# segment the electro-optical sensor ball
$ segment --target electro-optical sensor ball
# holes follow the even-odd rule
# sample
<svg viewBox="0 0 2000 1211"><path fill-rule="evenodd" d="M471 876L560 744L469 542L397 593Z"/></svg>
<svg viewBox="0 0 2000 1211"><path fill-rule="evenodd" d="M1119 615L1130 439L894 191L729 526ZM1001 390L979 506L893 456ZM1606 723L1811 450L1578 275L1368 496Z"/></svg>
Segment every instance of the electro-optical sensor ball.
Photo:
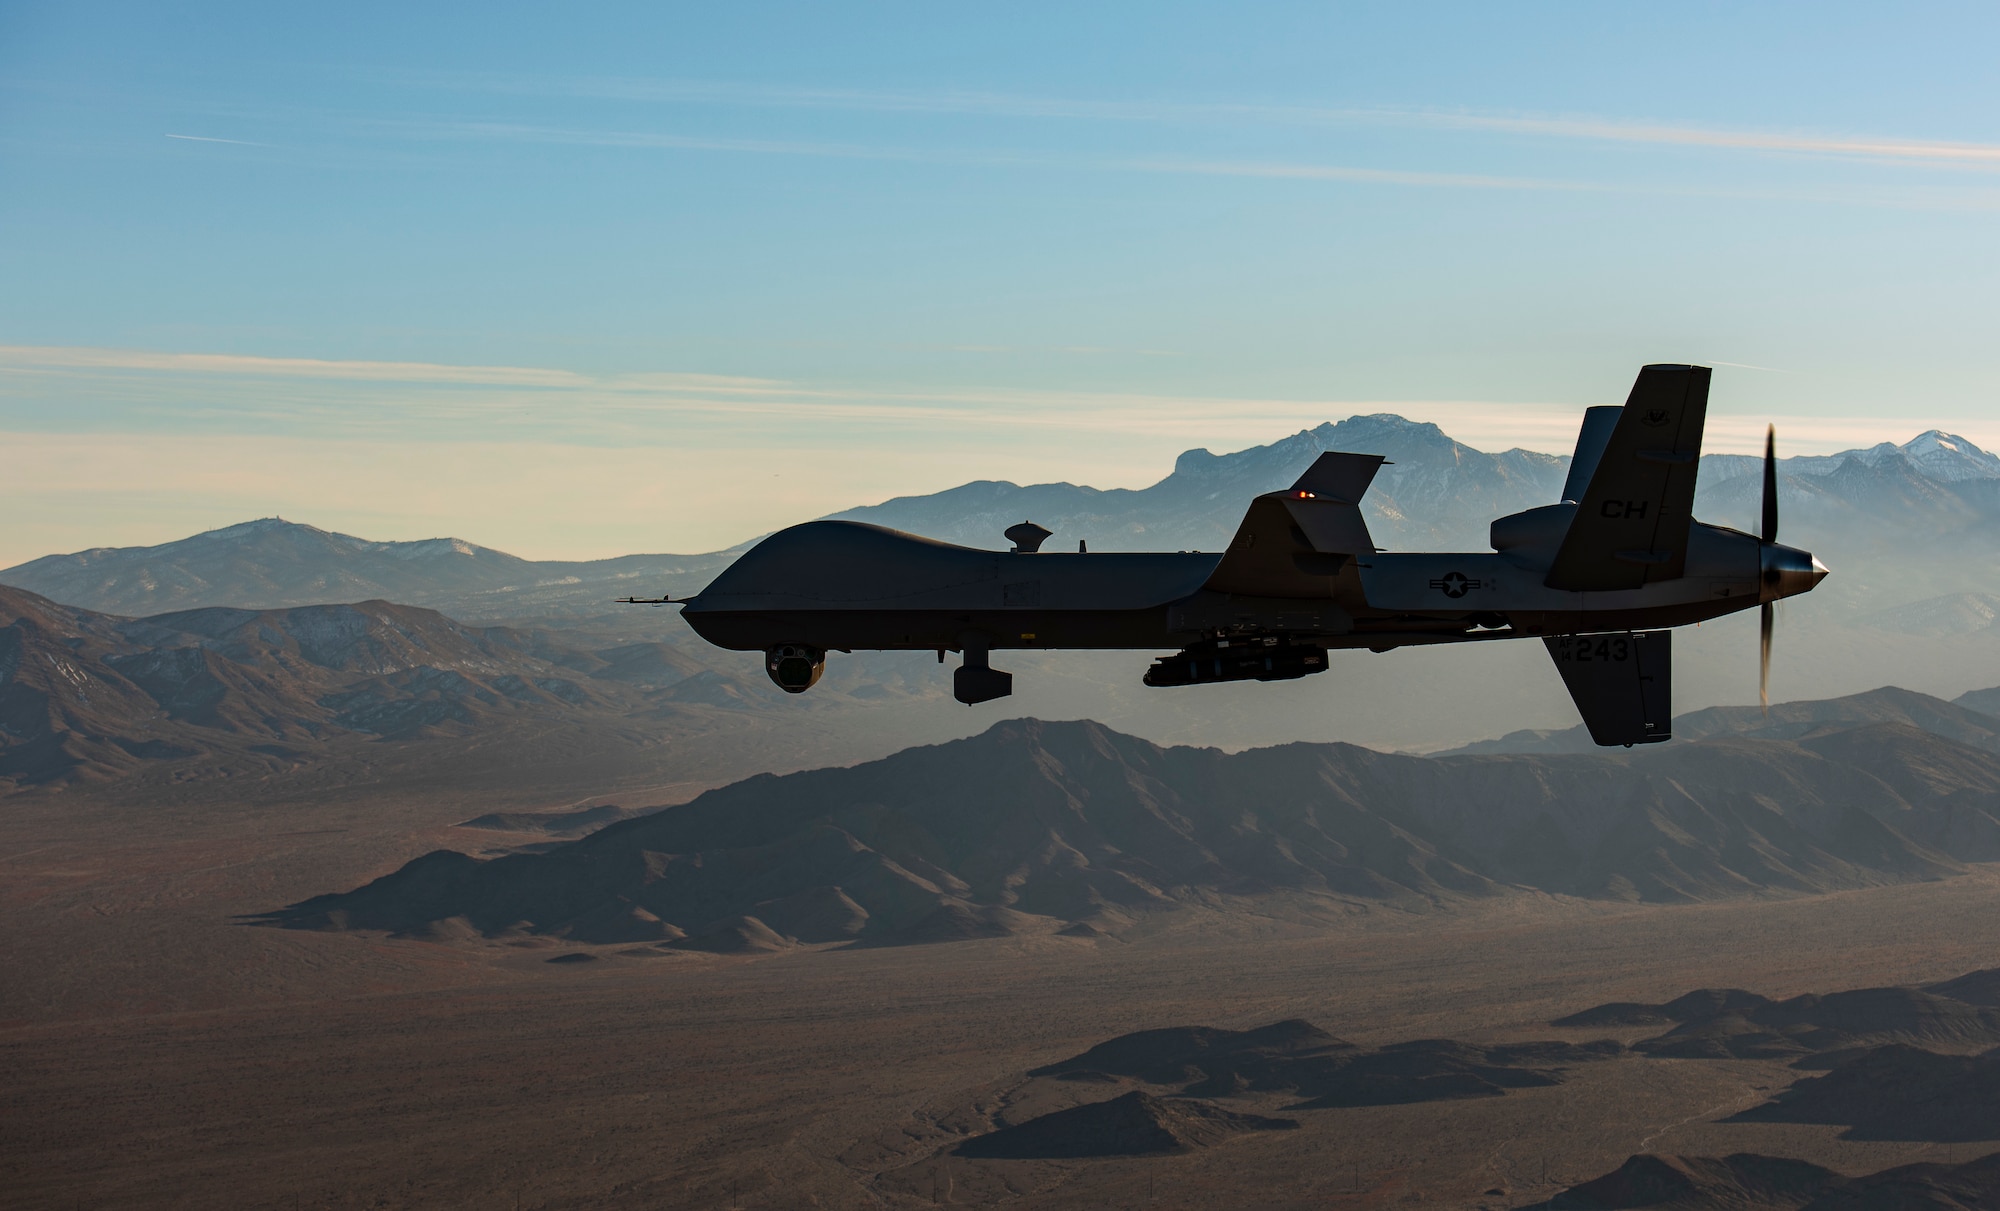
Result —
<svg viewBox="0 0 2000 1211"><path fill-rule="evenodd" d="M825 651L801 645L788 644L774 647L767 651L766 670L772 681L787 693L802 693L817 683L824 670Z"/></svg>

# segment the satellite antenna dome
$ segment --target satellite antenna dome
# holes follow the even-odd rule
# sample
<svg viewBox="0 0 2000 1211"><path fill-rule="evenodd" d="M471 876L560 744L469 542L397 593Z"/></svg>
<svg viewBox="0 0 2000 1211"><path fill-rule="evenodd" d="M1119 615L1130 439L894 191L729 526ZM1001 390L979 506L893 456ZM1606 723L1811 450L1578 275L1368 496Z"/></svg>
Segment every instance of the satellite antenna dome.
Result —
<svg viewBox="0 0 2000 1211"><path fill-rule="evenodd" d="M1011 553L1036 553L1053 532L1031 521L1024 521L1005 530L1002 535L1014 544Z"/></svg>

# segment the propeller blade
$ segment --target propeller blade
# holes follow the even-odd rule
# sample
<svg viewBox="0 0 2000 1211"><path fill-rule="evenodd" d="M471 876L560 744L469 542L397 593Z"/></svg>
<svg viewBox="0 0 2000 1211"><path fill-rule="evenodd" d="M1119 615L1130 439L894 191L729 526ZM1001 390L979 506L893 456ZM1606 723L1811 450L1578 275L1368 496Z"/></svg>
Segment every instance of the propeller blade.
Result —
<svg viewBox="0 0 2000 1211"><path fill-rule="evenodd" d="M1766 543L1773 543L1777 540L1778 524L1777 472L1775 460L1775 426L1770 424L1767 428L1767 437L1763 471L1763 487L1761 529L1761 540Z"/></svg>
<svg viewBox="0 0 2000 1211"><path fill-rule="evenodd" d="M1768 717L1769 699L1769 673L1774 631L1774 604L1767 602L1760 606L1760 703L1764 713Z"/></svg>

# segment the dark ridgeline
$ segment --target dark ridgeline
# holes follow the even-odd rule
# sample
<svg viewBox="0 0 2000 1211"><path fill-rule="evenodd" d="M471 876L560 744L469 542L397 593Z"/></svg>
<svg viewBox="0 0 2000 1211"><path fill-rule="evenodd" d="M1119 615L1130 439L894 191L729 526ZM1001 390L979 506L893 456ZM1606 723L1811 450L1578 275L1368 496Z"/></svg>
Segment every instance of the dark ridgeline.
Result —
<svg viewBox="0 0 2000 1211"><path fill-rule="evenodd" d="M1631 1044L1631 1053L1649 1058L1789 1060L1793 1069L1826 1073L1800 1080L1767 1102L1724 1121L1834 1124L1849 1127L1841 1138L1941 1142L2000 1140L2000 1013L2000 967L1926 985L1858 989L1775 1000L1741 989L1701 989L1660 1004L1616 1003L1602 1005L1553 1021L1560 1028L1607 1029L1669 1025L1671 1030ZM1646 1174L1671 1176L1651 1157Z"/></svg>
<svg viewBox="0 0 2000 1211"><path fill-rule="evenodd" d="M1482 1047L1446 1040L1421 1040L1375 1049L1360 1048L1299 1019L1241 1031L1195 1026L1140 1031L1104 1042L1074 1057L1032 1071L1026 1075L1090 1085L1140 1082L1170 1091L1163 1095L1142 1089L1001 1126L956 1146L956 1155L992 1159L1083 1158L1185 1152L1252 1132L1297 1128L1299 1121L1231 1110L1201 1099L1275 1093L1291 1099L1291 1110L1407 1104L1501 1096L1514 1089L1552 1087L1566 1078L1571 1065L1618 1058L1625 1050L1617 1043L1538 1042Z"/></svg>
<svg viewBox="0 0 2000 1211"><path fill-rule="evenodd" d="M1481 1046L1441 1039L1417 1040L1369 1050L1337 1038L1306 1021L1293 1019L1241 1032L1196 1026L1144 1030L1101 1043L1076 1056L1032 1071L1028 1074L1080 1082L1130 1078L1197 1098L1277 1091L1298 1098L1297 1109L1386 1105L1503 1096L1509 1089L1547 1087L1561 1083L1569 1066L1621 1057L1626 1048L1615 1042L1574 1043L1553 1041Z"/></svg>
<svg viewBox="0 0 2000 1211"><path fill-rule="evenodd" d="M1641 1207L1654 1211L1712 1211L1718 1207L1738 1211L1912 1211L1919 1208L1974 1208L2000 1205L2000 1153L1959 1164L1918 1163L1851 1178L1801 1160L1744 1153L1720 1158L1637 1154L1612 1173L1572 1187L1523 1211L1605 1211Z"/></svg>
<svg viewBox="0 0 2000 1211"><path fill-rule="evenodd" d="M1275 1100L1288 1112L1498 1097L1561 1085L1580 1066L1612 1061L1790 1059L1795 1070L1831 1070L1802 1079L1764 1104L1723 1121L1845 1124L1844 1138L1940 1142L2000 1140L2000 1050L1944 1055L1911 1044L1979 1050L2000 1042L2000 967L1926 985L1858 989L1775 1000L1739 989L1701 989L1659 1004L1613 1002L1550 1023L1571 1030L1670 1026L1666 1032L1628 1046L1614 1039L1473 1044L1447 1039L1417 1039L1366 1049L1294 1018L1244 1030L1183 1025L1134 1031L1025 1073L1026 1078L1124 1090L1122 1095L997 1127L956 1147L957 1155L1001 1159L1138 1155L1207 1146L1244 1131L1294 1125L1294 1119L1262 1125L1204 1099ZM1913 1166L1854 1180L1803 1161L1744 1154L1723 1158L1635 1156L1618 1170L1559 1196L1545 1207L1871 1207L1987 1205L1922 1201L1930 1196L2000 1193L1994 1158L1960 1167Z"/></svg>
<svg viewBox="0 0 2000 1211"><path fill-rule="evenodd" d="M1898 722L1824 728L1792 740L1716 739L1615 755L1419 758L1336 744L1295 744L1236 753L1155 745L1088 722L1009 721L967 740L912 749L863 765L749 779L546 851L483 861L441 850L353 892L319 897L270 915L270 921L300 928L363 928L422 934L443 920L490 935L524 931L606 943L733 933L746 945L771 943L751 922L797 942L909 943L1002 934L1072 924L1113 933L1140 914L1195 905L1225 910L1282 896L1302 912L1359 901L1416 907L1531 888L1586 897L1669 903L1777 893L1805 893L1948 876L1967 863L2000 859L2000 756Z"/></svg>
<svg viewBox="0 0 2000 1211"><path fill-rule="evenodd" d="M1765 1104L1737 1114L1727 1121L1832 1124L1847 1126L1843 1139L1951 1142L2000 1140L2000 1051L1974 1055L1944 1054L1904 1044L1892 1044L1853 1052L1833 1064L1825 1075L1801 1080Z"/></svg>
<svg viewBox="0 0 2000 1211"><path fill-rule="evenodd" d="M1136 1089L1112 1099L1056 1111L970 1139L953 1150L960 1156L989 1159L1068 1159L1181 1153L1215 1145L1246 1133L1297 1129L1297 1120L1233 1111L1205 1102L1183 1099L1162 1099Z"/></svg>
<svg viewBox="0 0 2000 1211"><path fill-rule="evenodd" d="M1800 740L1818 733L1849 730L1861 725L1883 723L1905 724L1986 752L2000 754L2000 689L1971 691L1948 703L1931 696L1891 685L1834 699L1776 703L1766 711L1756 706L1720 706L1704 708L1675 717L1672 731L1677 742L1727 736L1750 739ZM1568 729L1521 731L1434 754L1438 756L1577 753L1599 753L1582 724Z"/></svg>
<svg viewBox="0 0 2000 1211"><path fill-rule="evenodd" d="M1859 989L1822 995L1805 994L1778 1002L1742 989L1701 989L1662 1004L1616 1003L1598 1006L1550 1023L1563 1028L1606 1028L1671 1025L1671 1030L1633 1045L1635 1052L1667 1058L1700 1059L1791 1059L1802 1068L1827 1068L1867 1047L1883 1044L1924 1044L1948 1048L1991 1047L2000 1043L2000 968L1926 986Z"/></svg>

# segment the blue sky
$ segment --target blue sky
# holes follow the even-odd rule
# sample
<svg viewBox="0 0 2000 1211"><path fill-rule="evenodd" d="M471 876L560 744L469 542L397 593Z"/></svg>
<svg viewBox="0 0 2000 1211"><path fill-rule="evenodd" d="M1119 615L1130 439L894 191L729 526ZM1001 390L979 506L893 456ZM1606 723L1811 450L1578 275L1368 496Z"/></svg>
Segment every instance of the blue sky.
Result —
<svg viewBox="0 0 2000 1211"><path fill-rule="evenodd" d="M1999 445L1994 354L2000 262L2000 11L1988 6L1697 5L833 6L88 5L0 5L0 428L1 566L50 551L156 541L268 513L380 538L455 535L537 557L707 549L855 503L982 478L1143 485L1187 447L1237 448L1359 411L1399 410L1482 447L1567 448L1580 407L1619 400L1639 363L1693 360L1718 365L1709 448L1748 450L1768 418L1793 452L1822 452L1942 426Z"/></svg>

